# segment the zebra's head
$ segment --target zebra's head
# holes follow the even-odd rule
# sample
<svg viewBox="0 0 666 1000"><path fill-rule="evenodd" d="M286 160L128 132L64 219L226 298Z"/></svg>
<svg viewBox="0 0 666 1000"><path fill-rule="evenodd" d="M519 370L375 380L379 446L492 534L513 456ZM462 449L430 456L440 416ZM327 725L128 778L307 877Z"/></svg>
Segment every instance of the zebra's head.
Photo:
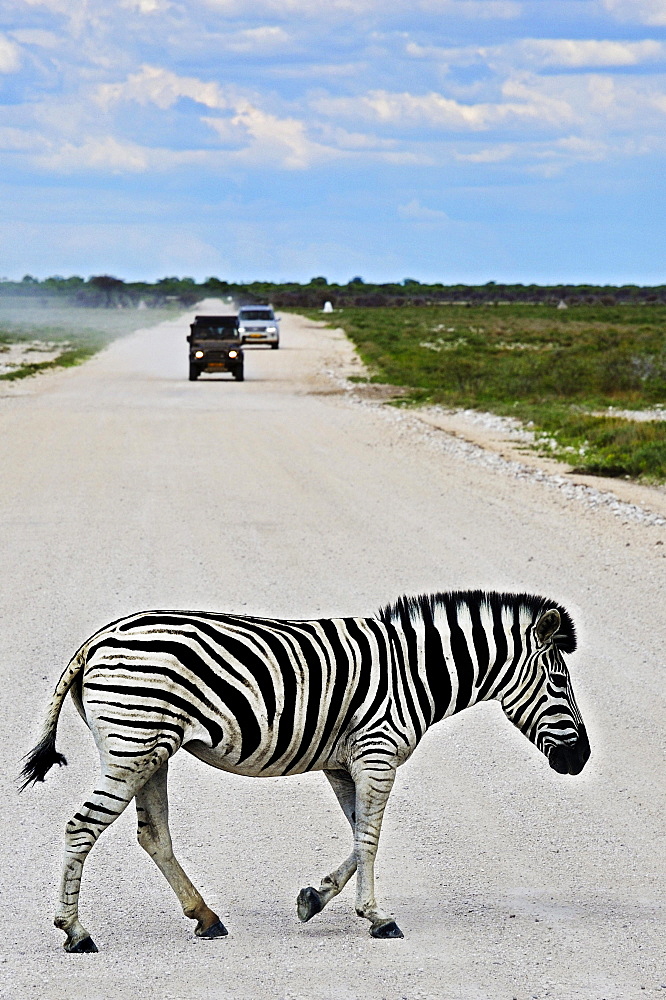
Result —
<svg viewBox="0 0 666 1000"><path fill-rule="evenodd" d="M526 653L521 668L499 698L506 715L547 758L551 767L560 774L580 774L590 755L590 747L586 731L574 695L568 671L562 654L576 649L576 642L572 624L567 613L552 607L541 611L526 631Z"/></svg>

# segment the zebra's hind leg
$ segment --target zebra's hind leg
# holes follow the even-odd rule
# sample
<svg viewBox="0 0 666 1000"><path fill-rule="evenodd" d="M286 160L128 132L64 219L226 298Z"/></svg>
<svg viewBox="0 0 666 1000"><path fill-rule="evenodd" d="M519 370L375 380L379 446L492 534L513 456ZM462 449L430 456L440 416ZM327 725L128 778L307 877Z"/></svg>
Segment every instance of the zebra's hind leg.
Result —
<svg viewBox="0 0 666 1000"><path fill-rule="evenodd" d="M150 856L162 873L180 901L185 916L197 920L195 934L199 937L209 939L226 936L228 932L217 915L206 904L202 896L191 882L174 855L168 823L168 802L167 791L168 761L145 783L136 796L139 843Z"/></svg>
<svg viewBox="0 0 666 1000"><path fill-rule="evenodd" d="M133 762L133 766L121 765L109 760L103 761L103 771L95 790L67 824L65 830L65 852L59 901L54 920L54 925L66 933L65 950L74 953L97 952L97 948L88 932L79 920L78 903L83 868L88 854L103 831L117 819L155 768L165 760L164 751L160 750L143 759Z"/></svg>
<svg viewBox="0 0 666 1000"><path fill-rule="evenodd" d="M357 867L354 851L337 869L324 877L318 890L311 886L301 889L297 898L297 911L299 919L304 923L320 912L333 898L339 894L354 874ZM337 770L325 770L324 773L335 793L339 803L353 830L355 826L355 784L348 772Z"/></svg>

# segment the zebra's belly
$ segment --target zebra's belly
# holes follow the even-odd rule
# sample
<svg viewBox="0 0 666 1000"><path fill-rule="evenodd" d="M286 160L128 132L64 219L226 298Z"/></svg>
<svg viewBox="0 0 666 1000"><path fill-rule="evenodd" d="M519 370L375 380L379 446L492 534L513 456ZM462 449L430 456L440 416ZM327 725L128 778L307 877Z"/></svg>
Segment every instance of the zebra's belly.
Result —
<svg viewBox="0 0 666 1000"><path fill-rule="evenodd" d="M286 767L284 763L278 762L272 765L263 766L262 761L252 758L239 763L234 760L234 754L220 748L213 748L198 740L192 740L183 745L184 749L199 759L212 766L225 771L243 776L260 777L270 777L301 774L310 771L328 769L342 769L346 767L345 762L334 755L302 766Z"/></svg>

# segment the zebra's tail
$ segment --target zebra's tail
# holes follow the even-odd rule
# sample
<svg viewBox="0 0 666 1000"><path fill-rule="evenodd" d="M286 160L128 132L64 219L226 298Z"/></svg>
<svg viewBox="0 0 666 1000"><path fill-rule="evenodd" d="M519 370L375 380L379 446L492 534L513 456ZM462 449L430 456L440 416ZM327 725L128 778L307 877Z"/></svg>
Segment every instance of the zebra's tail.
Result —
<svg viewBox="0 0 666 1000"><path fill-rule="evenodd" d="M41 739L33 749L23 758L25 762L19 776L20 786L19 791L24 791L30 784L43 781L48 771L56 764L62 766L67 764L66 758L56 750L56 733L58 721L63 702L70 688L83 667L85 660L82 648L74 656L59 679L50 702Z"/></svg>

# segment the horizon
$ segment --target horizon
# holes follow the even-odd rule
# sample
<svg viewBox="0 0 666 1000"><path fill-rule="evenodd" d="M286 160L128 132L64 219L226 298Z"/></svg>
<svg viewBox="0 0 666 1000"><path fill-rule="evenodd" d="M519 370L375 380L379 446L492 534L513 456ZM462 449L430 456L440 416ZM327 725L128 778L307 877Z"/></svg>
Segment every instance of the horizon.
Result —
<svg viewBox="0 0 666 1000"><path fill-rule="evenodd" d="M86 285L98 278L107 278L126 286L143 285L154 287L162 283L187 284L192 283L193 288L205 287L209 282L218 282L231 288L241 288L257 285L266 285L278 287L288 285L299 285L304 287L345 288L356 284L360 288L389 286L407 289L411 286L426 288L455 288L459 287L480 288L496 287L551 288L575 288L615 289L631 287L645 290L666 288L666 280L658 284L647 285L628 282L623 284L609 283L596 283L583 281L542 283L526 281L514 282L503 282L492 280L481 282L448 282L436 281L426 282L412 277L375 282L357 275L344 281L332 281L322 275L316 275L307 280L288 279L280 281L264 278L234 281L214 275L198 280L190 276L163 276L155 280L119 278L118 275L98 274L87 276L54 274L41 278L29 273L19 278L0 277L0 288L4 285L17 285L25 288L40 287L48 281L65 283L76 281Z"/></svg>

